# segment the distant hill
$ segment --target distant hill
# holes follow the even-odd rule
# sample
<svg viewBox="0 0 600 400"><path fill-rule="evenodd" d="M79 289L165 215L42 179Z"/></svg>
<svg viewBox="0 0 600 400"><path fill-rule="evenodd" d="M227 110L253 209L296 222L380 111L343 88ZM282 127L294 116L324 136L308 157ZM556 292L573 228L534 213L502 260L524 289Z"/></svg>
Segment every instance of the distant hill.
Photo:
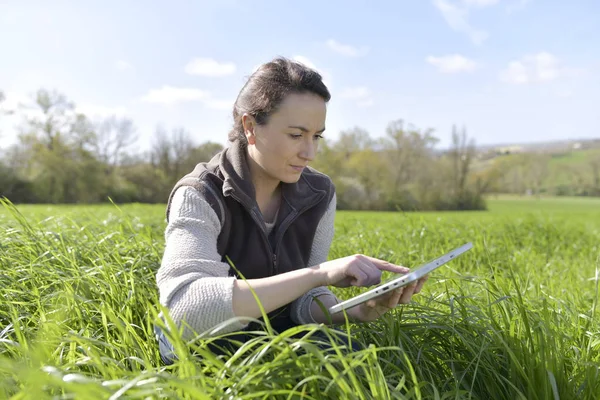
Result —
<svg viewBox="0 0 600 400"><path fill-rule="evenodd" d="M510 154L521 153L551 153L549 154L563 153L573 151L600 148L600 138L594 139L573 139L542 142L518 143L509 143L490 145L485 145L475 146L479 154L484 153Z"/></svg>
<svg viewBox="0 0 600 400"><path fill-rule="evenodd" d="M496 190L505 193L543 193L553 195L573 195L596 196L600 195L600 139L584 139L516 144L507 144L477 147L476 160L472 169L478 173L495 170L502 176L497 185Z"/></svg>

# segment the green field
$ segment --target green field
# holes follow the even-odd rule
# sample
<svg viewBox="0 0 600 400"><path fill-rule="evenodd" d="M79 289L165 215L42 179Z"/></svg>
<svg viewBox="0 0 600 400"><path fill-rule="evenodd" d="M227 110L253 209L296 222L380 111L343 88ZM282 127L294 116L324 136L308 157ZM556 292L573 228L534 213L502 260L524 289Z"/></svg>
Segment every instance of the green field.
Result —
<svg viewBox="0 0 600 400"><path fill-rule="evenodd" d="M276 336L266 335L247 345L230 358L216 358L204 349L202 339L191 345L203 358L191 357L180 340L176 341L181 360L171 367L162 367L152 329L158 309L154 277L163 249L164 207L151 205L53 206L18 206L16 210L0 207L0 398L27 399L237 398L376 399L591 399L600 398L600 312L597 307L600 270L600 200L571 198L523 199L507 197L489 200L489 212L409 213L339 212L330 259L360 252L411 267L471 240L475 249L435 272L411 305L401 307L372 324L347 326L367 348L357 353L321 353L310 340L310 333L325 327L307 326ZM357 293L358 289L335 290L342 298ZM291 340L289 335L305 330L308 338Z"/></svg>

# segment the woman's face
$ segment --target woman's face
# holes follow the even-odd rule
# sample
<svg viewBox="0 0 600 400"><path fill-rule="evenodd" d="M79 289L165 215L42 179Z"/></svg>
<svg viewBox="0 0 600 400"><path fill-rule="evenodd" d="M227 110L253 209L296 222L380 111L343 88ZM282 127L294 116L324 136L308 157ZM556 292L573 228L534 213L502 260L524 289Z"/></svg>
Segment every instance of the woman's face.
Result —
<svg viewBox="0 0 600 400"><path fill-rule="evenodd" d="M270 115L267 125L257 125L255 119L248 115L244 115L242 119L248 141L248 152L253 161L258 165L263 179L293 183L299 179L303 170L315 157L321 135L325 129L326 111L326 102L320 97L312 93L305 93L301 94L289 94L282 102L277 111Z"/></svg>

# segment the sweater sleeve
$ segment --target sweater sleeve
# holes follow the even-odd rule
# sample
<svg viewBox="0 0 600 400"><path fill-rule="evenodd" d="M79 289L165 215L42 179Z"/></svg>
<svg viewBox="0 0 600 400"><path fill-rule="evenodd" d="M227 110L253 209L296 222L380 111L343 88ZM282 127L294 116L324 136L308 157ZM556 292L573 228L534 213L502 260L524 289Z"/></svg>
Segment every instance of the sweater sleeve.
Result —
<svg viewBox="0 0 600 400"><path fill-rule="evenodd" d="M233 309L233 288L235 277L229 276L229 264L222 262L217 249L217 240L221 227L219 219L212 208L196 189L184 186L176 190L173 197L169 214L169 221L165 233L165 251L156 277L161 304L169 310L169 315L178 326L184 322L194 331L186 328L183 334L184 338L189 338L197 334L205 332L226 321L229 322L210 335L215 335L240 330L248 325L236 319Z"/></svg>
<svg viewBox="0 0 600 400"><path fill-rule="evenodd" d="M309 260L308 266L313 266L327 261L329 251L334 235L334 223L336 208L336 196L335 193L326 212L317 226ZM322 296L335 296L326 286L320 286L310 290L291 304L291 319L298 324L307 324L316 322L312 316L310 310L313 299Z"/></svg>

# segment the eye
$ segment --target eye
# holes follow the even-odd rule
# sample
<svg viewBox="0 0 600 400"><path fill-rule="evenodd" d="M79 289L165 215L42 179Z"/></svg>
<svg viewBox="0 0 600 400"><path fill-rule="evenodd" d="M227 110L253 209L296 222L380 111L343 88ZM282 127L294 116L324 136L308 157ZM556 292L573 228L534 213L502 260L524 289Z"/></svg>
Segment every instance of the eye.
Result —
<svg viewBox="0 0 600 400"><path fill-rule="evenodd" d="M289 134L289 136L293 139L298 139L302 137L302 134Z"/></svg>
<svg viewBox="0 0 600 400"><path fill-rule="evenodd" d="M319 140L323 139L323 136L321 135L315 135L313 139L318 141Z"/></svg>

